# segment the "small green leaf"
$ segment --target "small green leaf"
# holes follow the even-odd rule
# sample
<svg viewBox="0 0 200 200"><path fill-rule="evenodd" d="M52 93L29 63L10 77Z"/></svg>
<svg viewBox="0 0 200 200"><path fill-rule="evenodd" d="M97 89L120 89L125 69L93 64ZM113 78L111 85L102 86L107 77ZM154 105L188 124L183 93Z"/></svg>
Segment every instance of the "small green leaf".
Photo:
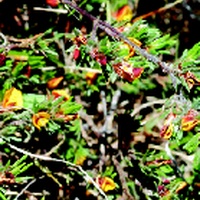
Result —
<svg viewBox="0 0 200 200"><path fill-rule="evenodd" d="M197 150L197 152L195 154L193 162L193 169L200 172L200 150Z"/></svg>
<svg viewBox="0 0 200 200"><path fill-rule="evenodd" d="M199 144L199 141L200 133L199 133L195 135L183 146L183 150L184 149L189 153L190 153L194 152L197 148Z"/></svg>

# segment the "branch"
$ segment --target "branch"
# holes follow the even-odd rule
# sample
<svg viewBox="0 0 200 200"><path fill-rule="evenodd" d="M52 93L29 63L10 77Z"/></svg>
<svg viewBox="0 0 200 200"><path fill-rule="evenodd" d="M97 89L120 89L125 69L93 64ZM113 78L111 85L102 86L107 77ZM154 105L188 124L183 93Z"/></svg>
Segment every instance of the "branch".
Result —
<svg viewBox="0 0 200 200"><path fill-rule="evenodd" d="M147 18L156 14L164 11L173 7L178 4L183 2L183 0L178 0L172 3L170 3L166 5L165 6L153 11L149 12L145 14L135 18L132 22L133 22L143 19Z"/></svg>
<svg viewBox="0 0 200 200"><path fill-rule="evenodd" d="M45 155L39 155L31 153L25 150L19 148L11 144L7 143L8 146L12 149L16 151L25 155L29 155L27 156L32 157L40 160L56 162L61 163L63 163L71 167L72 167L73 170L81 172L83 174L83 178L84 178L86 182L90 183L94 184L93 185L104 198L105 200L109 200L108 199L106 195L96 182L93 179L82 167L71 162L59 159L49 157Z"/></svg>
<svg viewBox="0 0 200 200"><path fill-rule="evenodd" d="M181 72L178 70L172 69L170 65L166 63L161 61L160 59L155 56L152 55L145 50L141 48L137 45L132 42L120 32L108 23L98 19L84 10L79 7L74 3L70 1L66 0L62 0L63 4L67 4L78 12L82 15L88 18L98 26L98 28L99 28L104 31L109 35L118 39L120 39L122 40L135 49L136 51L137 52L151 62L161 67L163 71L169 74L178 74Z"/></svg>

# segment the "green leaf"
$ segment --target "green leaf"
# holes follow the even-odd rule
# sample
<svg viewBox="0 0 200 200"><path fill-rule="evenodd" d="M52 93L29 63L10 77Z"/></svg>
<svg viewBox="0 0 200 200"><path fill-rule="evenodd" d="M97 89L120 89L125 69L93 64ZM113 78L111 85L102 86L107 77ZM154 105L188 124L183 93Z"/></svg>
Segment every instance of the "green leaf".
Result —
<svg viewBox="0 0 200 200"><path fill-rule="evenodd" d="M199 142L200 133L198 133L192 137L183 147L183 149L185 149L188 153L192 153L193 152L198 148Z"/></svg>
<svg viewBox="0 0 200 200"><path fill-rule="evenodd" d="M200 172L200 151L199 148L195 154L193 162L193 169Z"/></svg>
<svg viewBox="0 0 200 200"><path fill-rule="evenodd" d="M73 114L78 112L82 107L83 106L74 102L66 101L68 102L63 103L61 106L61 110L65 111L64 112L64 114Z"/></svg>
<svg viewBox="0 0 200 200"><path fill-rule="evenodd" d="M46 96L44 95L34 94L28 93L30 94L23 94L23 102L24 108L26 108L33 109L33 108L35 104L39 104L45 101L46 100Z"/></svg>

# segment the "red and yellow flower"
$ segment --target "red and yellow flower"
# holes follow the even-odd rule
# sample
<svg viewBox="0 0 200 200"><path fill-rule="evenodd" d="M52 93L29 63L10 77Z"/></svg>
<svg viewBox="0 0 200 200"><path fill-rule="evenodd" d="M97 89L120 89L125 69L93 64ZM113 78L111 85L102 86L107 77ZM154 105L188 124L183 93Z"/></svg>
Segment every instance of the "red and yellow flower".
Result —
<svg viewBox="0 0 200 200"><path fill-rule="evenodd" d="M189 131L193 129L196 125L200 123L200 120L197 119L198 113L196 110L192 109L190 110L189 110L187 114L184 116L183 117L181 121L181 126L183 131Z"/></svg>
<svg viewBox="0 0 200 200"><path fill-rule="evenodd" d="M22 93L21 91L16 89L17 88L12 87L12 88L6 91L4 95L2 106L4 108L11 107L15 106L13 107L22 107L23 105L23 100Z"/></svg>
<svg viewBox="0 0 200 200"><path fill-rule="evenodd" d="M113 17L118 21L128 20L129 21L132 19L133 15L133 13L131 7L128 5L124 5L126 6L121 7L117 12L113 14Z"/></svg>
<svg viewBox="0 0 200 200"><path fill-rule="evenodd" d="M190 90L191 88L192 90L193 86L198 85L200 85L200 81L197 77L196 78L194 74L189 71L190 72L187 72L183 74L181 74L185 80Z"/></svg>
<svg viewBox="0 0 200 200"><path fill-rule="evenodd" d="M39 112L33 115L32 120L34 126L39 130L41 130L41 127L45 127L48 122L49 122L50 116L47 112L42 111L40 112Z"/></svg>
<svg viewBox="0 0 200 200"><path fill-rule="evenodd" d="M97 73L95 72L87 72L86 75L86 80L88 85L89 85L93 84L97 77Z"/></svg>
<svg viewBox="0 0 200 200"><path fill-rule="evenodd" d="M114 65L113 66L115 72L122 78L130 82L131 82L140 77L144 70L145 69L141 67L139 68L135 68L131 67L131 65L125 62L121 63L118 63Z"/></svg>
<svg viewBox="0 0 200 200"><path fill-rule="evenodd" d="M50 89L55 89L57 86L58 88L58 86L64 78L65 77L61 76L59 77L53 78L48 81L47 83L47 87Z"/></svg>
<svg viewBox="0 0 200 200"><path fill-rule="evenodd" d="M68 100L70 97L70 96L67 92L66 90L62 89L57 89L52 91L52 95L53 95L55 99L59 97L64 97L64 100Z"/></svg>
<svg viewBox="0 0 200 200"><path fill-rule="evenodd" d="M105 192L112 190L114 190L116 187L116 185L114 181L112 181L114 180L108 177L99 177L99 175L96 179L97 184L99 185L101 189Z"/></svg>
<svg viewBox="0 0 200 200"><path fill-rule="evenodd" d="M183 181L181 182L180 182L175 192L178 193L179 193L183 190L188 186L188 183L184 181Z"/></svg>
<svg viewBox="0 0 200 200"><path fill-rule="evenodd" d="M173 120L177 117L176 116L174 113L170 113L167 117L164 122L164 125L162 129L161 128L160 136L164 138L164 139L168 139L172 136L174 128Z"/></svg>
<svg viewBox="0 0 200 200"><path fill-rule="evenodd" d="M126 60L135 55L135 49L133 47L126 43L125 43L121 45L121 48L125 49L124 48L129 50L129 53L127 57L126 55L124 59ZM140 41L132 37L127 38L133 43L136 45L140 47L142 44Z"/></svg>

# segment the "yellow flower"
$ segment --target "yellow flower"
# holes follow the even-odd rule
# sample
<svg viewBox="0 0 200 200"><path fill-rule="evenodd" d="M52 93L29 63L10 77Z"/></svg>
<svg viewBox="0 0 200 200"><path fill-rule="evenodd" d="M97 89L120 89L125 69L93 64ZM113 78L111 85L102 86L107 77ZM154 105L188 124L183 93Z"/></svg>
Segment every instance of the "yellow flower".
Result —
<svg viewBox="0 0 200 200"><path fill-rule="evenodd" d="M191 109L192 110L189 110L187 114L182 118L181 122L181 126L183 131L189 131L193 129L200 121L200 120L199 120L196 118L198 114L199 113L195 110Z"/></svg>
<svg viewBox="0 0 200 200"><path fill-rule="evenodd" d="M117 21L129 20L130 22L131 18L132 20L133 14L131 7L128 5L126 5L122 7L115 13L114 12L114 17L115 17Z"/></svg>
<svg viewBox="0 0 200 200"><path fill-rule="evenodd" d="M88 85L89 85L93 84L97 77L97 73L93 72L87 72L86 75L86 80Z"/></svg>
<svg viewBox="0 0 200 200"><path fill-rule="evenodd" d="M61 97L64 97L65 100L68 100L70 97L66 90L62 89L56 89L58 90L54 90L53 89L52 94L55 98Z"/></svg>
<svg viewBox="0 0 200 200"><path fill-rule="evenodd" d="M194 74L189 71L183 74L180 75L183 76L183 77L188 85L189 89L191 89L196 85L200 86L198 85L200 85L200 81L197 77L196 78Z"/></svg>
<svg viewBox="0 0 200 200"><path fill-rule="evenodd" d="M22 93L21 91L16 89L17 88L12 87L12 88L6 91L3 99L2 107L4 107L5 108L14 106L21 107L23 106L23 102Z"/></svg>
<svg viewBox="0 0 200 200"><path fill-rule="evenodd" d="M75 160L75 164L78 165L83 165L83 164L87 157L85 155L82 155L78 156Z"/></svg>
<svg viewBox="0 0 200 200"><path fill-rule="evenodd" d="M188 185L185 181L181 181L183 182L180 182L175 192L178 193L185 189Z"/></svg>
<svg viewBox="0 0 200 200"><path fill-rule="evenodd" d="M39 112L33 115L32 120L33 124L36 128L40 130L42 126L43 127L47 125L46 124L49 122L50 116L47 112L42 112L44 111L40 112Z"/></svg>
<svg viewBox="0 0 200 200"><path fill-rule="evenodd" d="M129 50L129 55L124 57L125 60L127 60L131 57L135 55L135 49L133 47L126 43L125 43L121 45L121 48L124 49L124 48ZM142 44L140 41L132 37L127 38L133 43L140 47Z"/></svg>
<svg viewBox="0 0 200 200"><path fill-rule="evenodd" d="M96 180L102 190L105 192L112 190L114 190L116 188L116 184L115 183L111 178L107 177L97 177L97 178Z"/></svg>
<svg viewBox="0 0 200 200"><path fill-rule="evenodd" d="M47 83L48 88L51 89L55 89L61 82L64 78L63 76L59 77L58 77L50 79Z"/></svg>

